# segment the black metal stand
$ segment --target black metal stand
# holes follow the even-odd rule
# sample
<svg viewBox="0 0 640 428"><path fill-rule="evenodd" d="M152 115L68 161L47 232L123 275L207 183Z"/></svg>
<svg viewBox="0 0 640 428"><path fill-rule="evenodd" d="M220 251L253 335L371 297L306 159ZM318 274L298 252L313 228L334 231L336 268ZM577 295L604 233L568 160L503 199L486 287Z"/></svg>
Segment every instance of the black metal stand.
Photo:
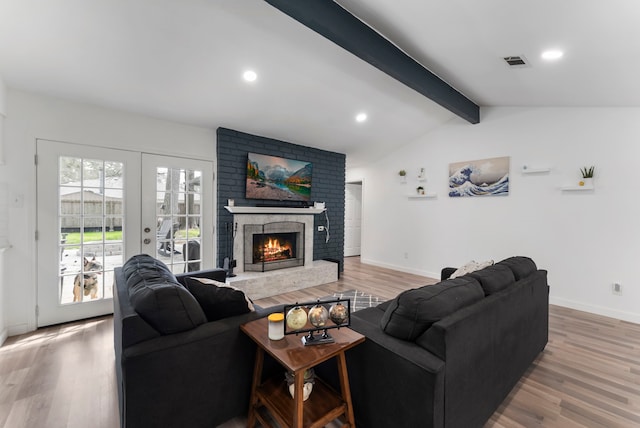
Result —
<svg viewBox="0 0 640 428"><path fill-rule="evenodd" d="M236 261L233 257L233 249L235 238L237 231L237 223L233 224L225 223L227 249L227 253L229 256L225 257L223 267L227 272L226 277L233 277L237 276L233 273L233 269L236 265ZM228 238L231 236L231 239Z"/></svg>
<svg viewBox="0 0 640 428"><path fill-rule="evenodd" d="M310 331L308 335L301 338L302 342L304 346L315 345L330 343L334 343L335 341L332 336L328 334L327 329L324 329L322 335L318 336L314 336L314 331Z"/></svg>

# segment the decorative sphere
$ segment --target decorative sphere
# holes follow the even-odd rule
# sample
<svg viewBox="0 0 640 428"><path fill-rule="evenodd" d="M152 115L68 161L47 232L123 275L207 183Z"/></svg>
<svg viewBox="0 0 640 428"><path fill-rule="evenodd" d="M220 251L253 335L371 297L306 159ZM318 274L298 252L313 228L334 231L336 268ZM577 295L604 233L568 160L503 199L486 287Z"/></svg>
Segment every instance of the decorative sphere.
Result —
<svg viewBox="0 0 640 428"><path fill-rule="evenodd" d="M349 314L348 313L347 307L342 304L343 303L338 302L330 308L329 314L330 318L336 325L340 325L344 323L348 318Z"/></svg>
<svg viewBox="0 0 640 428"><path fill-rule="evenodd" d="M295 330L303 329L307 322L307 313L301 307L297 306L288 311L286 318L287 325L290 329Z"/></svg>
<svg viewBox="0 0 640 428"><path fill-rule="evenodd" d="M329 313L324 306L318 304L309 310L309 321L314 327L319 328L324 327L329 317Z"/></svg>

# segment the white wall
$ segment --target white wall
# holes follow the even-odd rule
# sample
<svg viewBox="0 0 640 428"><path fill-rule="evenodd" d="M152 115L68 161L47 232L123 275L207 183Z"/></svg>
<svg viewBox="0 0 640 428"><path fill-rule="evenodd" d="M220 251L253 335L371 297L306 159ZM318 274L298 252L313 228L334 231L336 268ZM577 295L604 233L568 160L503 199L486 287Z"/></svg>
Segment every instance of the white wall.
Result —
<svg viewBox="0 0 640 428"><path fill-rule="evenodd" d="M0 249L0 345L6 340L8 332L6 325L4 306L5 299L3 290L5 285L4 276L4 251ZM2 168L3 158L3 149L4 145L3 141L4 133L4 123L6 112L6 87L1 76L0 77L0 168ZM7 243L2 241L6 240L6 237L0 237L0 246L8 245Z"/></svg>
<svg viewBox="0 0 640 428"><path fill-rule="evenodd" d="M399 148L377 164L347 173L347 180L365 179L362 260L366 262L439 278L441 267L459 265L471 260L503 259L512 255L531 256L539 267L548 270L552 303L640 323L640 281L635 271L640 253L640 200L635 185L640 157L640 108L484 108L480 125L470 125L459 120L453 120L418 140ZM498 156L511 156L510 195L506 197L449 198L447 193L449 163ZM579 182L579 167L596 165L594 192L568 192L560 190L560 186ZM427 191L438 193L437 199L409 200L406 195L414 193L417 182L411 180L421 166L427 168ZM548 166L552 168L550 173L538 175L523 175L520 170L525 163L531 167ZM399 184L397 172L405 168L409 174L409 184ZM621 282L623 289L623 296L612 295L612 282Z"/></svg>
<svg viewBox="0 0 640 428"><path fill-rule="evenodd" d="M5 165L0 167L0 182L9 182L10 198L21 195L25 197L23 206L9 205L9 242L14 246L4 254L6 270L2 274L0 294L6 329L10 335L19 334L35 329L36 277L35 239L36 196L34 156L36 138L88 145L134 150L143 152L182 156L214 161L215 157L215 130L193 127L103 108L30 94L9 88L7 95L7 116L5 122ZM4 329L0 323L0 332Z"/></svg>

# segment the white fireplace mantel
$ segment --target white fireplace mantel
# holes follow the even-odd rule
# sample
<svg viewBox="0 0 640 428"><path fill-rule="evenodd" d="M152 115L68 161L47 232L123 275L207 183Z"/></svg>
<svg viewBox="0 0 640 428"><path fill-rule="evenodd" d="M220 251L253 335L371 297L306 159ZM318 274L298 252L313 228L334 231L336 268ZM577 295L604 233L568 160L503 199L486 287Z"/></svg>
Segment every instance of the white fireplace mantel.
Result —
<svg viewBox="0 0 640 428"><path fill-rule="evenodd" d="M305 214L312 215L319 214L325 211L325 208L320 208L310 207L306 208L288 207L263 207L241 206L225 206L226 210L233 214L295 214L293 215Z"/></svg>

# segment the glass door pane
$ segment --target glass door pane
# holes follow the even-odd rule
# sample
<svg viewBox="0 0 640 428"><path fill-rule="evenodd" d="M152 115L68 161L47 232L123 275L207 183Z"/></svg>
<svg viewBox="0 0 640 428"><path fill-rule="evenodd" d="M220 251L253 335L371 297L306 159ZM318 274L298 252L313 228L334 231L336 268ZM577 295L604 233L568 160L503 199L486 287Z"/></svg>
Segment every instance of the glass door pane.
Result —
<svg viewBox="0 0 640 428"><path fill-rule="evenodd" d="M142 159L142 252L154 256L166 264L175 274L214 267L214 235L215 213L213 209L213 162L207 161L150 154L143 154Z"/></svg>
<svg viewBox="0 0 640 428"><path fill-rule="evenodd" d="M112 285L114 268L124 263L123 241L125 205L123 187L124 163L77 157L59 156L59 214L60 234L59 253L60 289L59 304L75 304L93 300L113 297Z"/></svg>
<svg viewBox="0 0 640 428"><path fill-rule="evenodd" d="M174 273L178 273L199 270L201 266L201 232L200 227L202 223L201 212L202 188L201 183L202 171L181 168L161 167L156 167L157 195L156 199L157 235L157 257L170 267Z"/></svg>

